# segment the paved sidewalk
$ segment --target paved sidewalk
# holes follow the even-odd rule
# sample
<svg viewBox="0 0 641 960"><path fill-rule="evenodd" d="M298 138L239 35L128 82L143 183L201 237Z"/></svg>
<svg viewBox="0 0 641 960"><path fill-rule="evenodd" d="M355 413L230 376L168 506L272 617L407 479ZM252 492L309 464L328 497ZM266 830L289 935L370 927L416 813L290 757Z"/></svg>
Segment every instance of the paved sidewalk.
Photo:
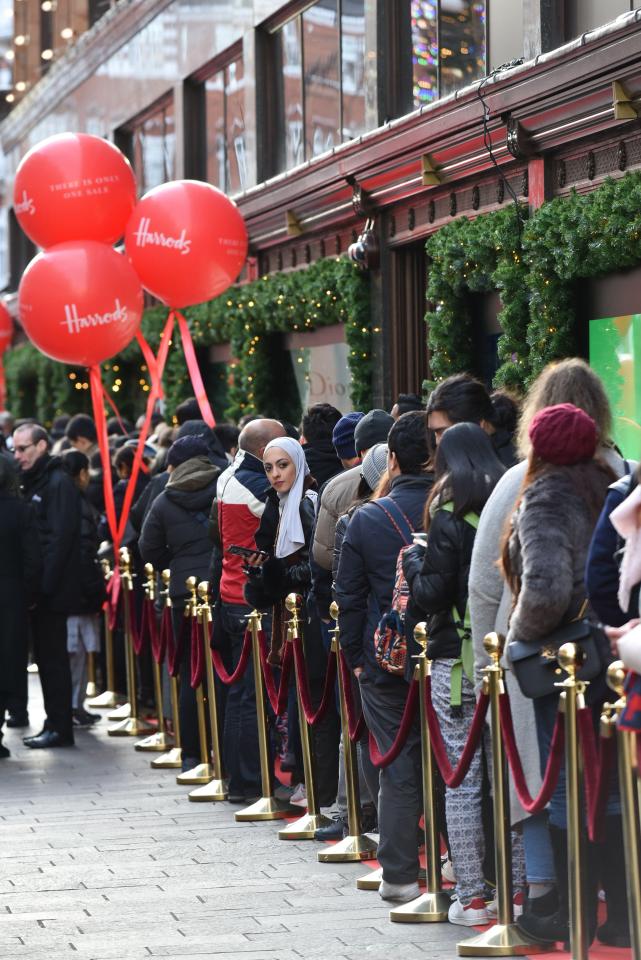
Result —
<svg viewBox="0 0 641 960"><path fill-rule="evenodd" d="M175 771L150 769L150 754L135 753L132 740L107 738L105 719L90 731L79 731L76 749L31 752L21 744L22 731L7 731L6 742L13 756L0 765L0 958L10 960L142 960L149 957L230 960L361 960L365 958L455 958L457 942L468 932L445 924L391 924L387 909L375 892L357 892L354 880L368 868L358 864L331 865L317 863L318 843L278 841L276 823L236 824L231 805L189 803L186 789L175 784ZM40 689L37 676L31 678L31 722L41 719L36 704Z"/></svg>

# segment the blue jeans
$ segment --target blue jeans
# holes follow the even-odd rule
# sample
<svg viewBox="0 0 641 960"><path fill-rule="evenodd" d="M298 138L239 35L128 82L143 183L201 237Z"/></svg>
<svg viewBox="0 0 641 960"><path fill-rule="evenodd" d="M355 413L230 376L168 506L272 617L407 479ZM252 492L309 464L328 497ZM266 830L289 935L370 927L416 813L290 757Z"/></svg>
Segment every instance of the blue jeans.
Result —
<svg viewBox="0 0 641 960"><path fill-rule="evenodd" d="M261 783L253 664L250 656L245 672L238 681L227 688L223 742L223 751L225 766L229 779L229 794L244 794L261 795ZM243 605L234 605L221 602L218 621L223 634L219 639L221 647L229 653L232 670L239 660L247 625L247 617L253 608Z"/></svg>
<svg viewBox="0 0 641 960"><path fill-rule="evenodd" d="M558 711L559 694L555 693L534 700L534 707L539 747L541 770L543 776L546 767L551 745L552 737ZM567 829L566 791L566 780L565 765L562 764L558 782L548 807L550 825L563 829ZM615 816L620 814L621 810L620 798L617 774L613 773L605 812L606 816ZM599 702L591 706L594 721L598 725L601 709L601 703Z"/></svg>
<svg viewBox="0 0 641 960"><path fill-rule="evenodd" d="M554 883L556 879L551 843L549 835L546 813L542 812L526 818L521 822L526 870L526 878L529 883Z"/></svg>

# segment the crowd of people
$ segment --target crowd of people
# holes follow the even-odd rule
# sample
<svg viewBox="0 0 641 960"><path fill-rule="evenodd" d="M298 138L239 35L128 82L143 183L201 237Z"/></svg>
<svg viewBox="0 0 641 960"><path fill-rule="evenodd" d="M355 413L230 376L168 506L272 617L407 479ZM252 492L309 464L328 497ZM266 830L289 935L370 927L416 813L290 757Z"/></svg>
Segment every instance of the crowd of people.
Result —
<svg viewBox="0 0 641 960"><path fill-rule="evenodd" d="M367 728L357 746L363 827L379 834L380 897L399 904L418 897L422 776L419 723L416 719L396 760L379 769L370 760L369 732L383 752L395 742L414 669L416 623L426 621L432 698L450 763L456 764L469 735L487 656L482 640L492 630L506 636L506 677L517 743L530 792L537 794L548 758L559 698L556 689L529 695L509 650L537 651L562 627L585 618L604 624L600 671L586 692L596 725L606 696L605 669L620 651L636 653L641 568L634 552L641 529L637 464L625 460L612 441L611 411L602 382L582 359L568 359L546 367L522 400L502 391L490 394L482 383L464 372L440 382L426 399L402 394L391 410L342 413L326 402L306 409L299 428L259 415L209 429L192 399L178 406L171 423L155 416L124 537L140 573L145 562L169 570L175 634L181 635L189 575L209 582L214 614L212 640L230 670L238 663L250 612L260 610L274 670L283 662L287 618L284 599L292 592L302 598L301 617L311 700L316 708L322 699L331 640L330 603L337 601L340 645L353 676L352 698L361 705ZM39 669L46 716L43 730L23 740L32 749L72 746L76 729L101 719L84 708L87 654L102 655L100 612L106 597L98 557L110 555L110 532L105 518L102 467L92 418L80 415L55 421L50 432L35 422L2 420L5 442L0 461L0 582L4 628L0 634L0 757L8 757L1 728L28 726L26 671L29 653ZM542 944L567 940L569 919L565 782L562 774L545 813L529 815L511 790L514 909L523 932ZM449 922L471 927L494 920L489 736L484 736L463 783L455 789L440 784L439 829L446 845L444 875L454 883ZM614 779L608 797L602 842L589 842L589 936L615 946L629 945L619 791ZM224 765L230 804L250 802L261 794L254 680L251 664L237 683L219 691ZM347 834L347 805L339 716L335 701L311 731L319 804L338 811L316 839L338 839ZM286 712L270 719L273 749L292 784L278 787L293 804L306 802L295 686L291 682ZM141 424L108 422L116 512L122 511ZM189 645L183 643L180 700L183 771L197 766L200 756L195 696L189 682ZM150 670L140 656L137 677L143 705L149 700ZM608 918L597 927L598 891L604 891ZM141 575L134 595L141 604Z"/></svg>

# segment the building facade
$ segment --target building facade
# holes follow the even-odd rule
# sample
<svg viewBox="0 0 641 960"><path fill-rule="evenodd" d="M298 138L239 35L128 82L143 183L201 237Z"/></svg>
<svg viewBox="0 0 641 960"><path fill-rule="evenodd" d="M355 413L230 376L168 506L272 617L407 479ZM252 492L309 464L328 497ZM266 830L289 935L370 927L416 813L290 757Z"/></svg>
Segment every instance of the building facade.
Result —
<svg viewBox="0 0 641 960"><path fill-rule="evenodd" d="M110 3L14 0L14 44L8 51L14 84L4 97L11 111L0 126L5 165L0 216L0 272L6 292L15 291L34 249L19 229L11 207L12 179L28 148L55 132L82 131L111 139L131 158L141 192L173 178L205 179L234 197L247 223L251 252L243 280L306 269L321 260L345 254L353 243L368 269L374 403L388 406L399 392L420 391L431 370L424 318L429 266L425 238L463 217L473 219L519 202L534 211L553 198L592 192L606 180L641 168L638 99L641 89L641 0L294 0L120 0ZM280 335L278 364L294 365L304 351L306 376L298 379L300 401L339 398L349 408L350 371L342 324ZM490 381L497 366L496 341L501 332L498 296L485 289L471 307L475 326L475 371ZM588 302L599 319L641 313L633 283L614 283L600 277ZM233 348L222 342L210 348L211 364L233 364Z"/></svg>

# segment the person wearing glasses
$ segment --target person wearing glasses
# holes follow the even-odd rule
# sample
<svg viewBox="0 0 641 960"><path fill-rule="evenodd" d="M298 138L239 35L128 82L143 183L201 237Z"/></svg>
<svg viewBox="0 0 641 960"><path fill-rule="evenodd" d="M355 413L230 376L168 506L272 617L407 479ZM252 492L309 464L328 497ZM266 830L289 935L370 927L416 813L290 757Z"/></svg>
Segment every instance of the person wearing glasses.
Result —
<svg viewBox="0 0 641 960"><path fill-rule="evenodd" d="M73 612L80 562L80 525L81 513L80 494L60 458L50 456L50 437L41 425L29 423L17 427L13 434L14 455L20 469L20 478L24 498L34 506L42 557L42 572L36 602L30 613L35 660L38 665L46 715L44 727L37 735L24 738L25 744L33 749L70 746L74 744L72 713L72 687L67 645L67 614Z"/></svg>

